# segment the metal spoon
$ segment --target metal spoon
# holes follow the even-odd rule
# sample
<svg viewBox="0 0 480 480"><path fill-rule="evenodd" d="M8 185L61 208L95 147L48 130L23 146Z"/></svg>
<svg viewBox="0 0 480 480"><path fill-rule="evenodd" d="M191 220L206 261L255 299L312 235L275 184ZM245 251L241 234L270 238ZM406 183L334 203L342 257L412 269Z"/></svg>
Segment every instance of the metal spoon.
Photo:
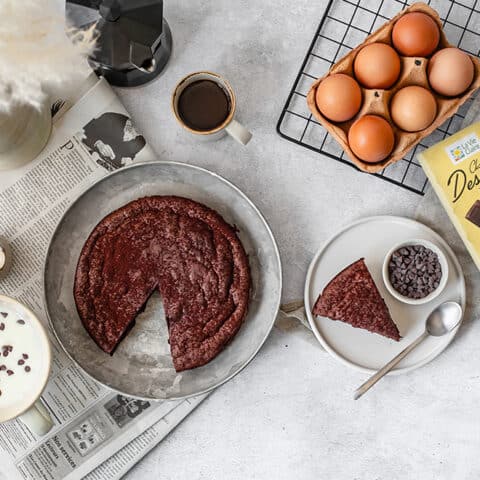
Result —
<svg viewBox="0 0 480 480"><path fill-rule="evenodd" d="M438 337L442 336L450 332L458 326L462 317L462 308L457 302L446 302L441 304L432 311L426 319L425 330L418 338L402 351L382 368L372 376L355 391L353 399L357 400L382 378L386 374L391 370L407 355L425 339L430 335Z"/></svg>

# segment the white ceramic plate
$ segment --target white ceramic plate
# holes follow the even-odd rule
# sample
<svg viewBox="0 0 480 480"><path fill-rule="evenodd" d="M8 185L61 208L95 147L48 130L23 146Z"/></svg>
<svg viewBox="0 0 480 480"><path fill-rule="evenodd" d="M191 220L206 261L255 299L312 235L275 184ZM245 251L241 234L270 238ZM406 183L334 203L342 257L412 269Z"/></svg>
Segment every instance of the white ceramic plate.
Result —
<svg viewBox="0 0 480 480"><path fill-rule="evenodd" d="M336 234L318 251L310 265L307 275L305 289L305 306L309 322L318 340L331 355L345 364L367 373L372 373L380 368L422 333L427 315L438 305L446 301L456 301L465 309L466 296L464 276L460 265L454 253L444 240L435 232L421 223L406 218L389 216L378 216L363 219L353 223ZM365 257L365 262L399 329L402 339L398 342L351 326L346 323L312 315L311 311L319 294L330 280L341 270L361 257ZM449 272L448 282L443 292L433 300L425 304L412 306L396 300L387 290L382 279L382 265L385 256L392 246L406 240L415 238L428 240L442 249L447 257ZM432 360L446 348L458 331L459 327L446 336L435 338L429 337L398 365L391 373L404 373L419 367Z"/></svg>

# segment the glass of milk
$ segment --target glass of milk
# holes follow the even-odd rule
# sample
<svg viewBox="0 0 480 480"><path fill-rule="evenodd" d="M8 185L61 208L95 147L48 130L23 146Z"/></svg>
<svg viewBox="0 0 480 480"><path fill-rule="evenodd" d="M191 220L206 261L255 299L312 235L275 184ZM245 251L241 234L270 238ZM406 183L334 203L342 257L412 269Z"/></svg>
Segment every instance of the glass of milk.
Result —
<svg viewBox="0 0 480 480"><path fill-rule="evenodd" d="M52 356L50 344L46 331L34 313L19 302L0 294L0 422L5 422L17 418L21 419L36 435L44 435L52 428L53 422L49 413L39 399L46 384L50 373Z"/></svg>

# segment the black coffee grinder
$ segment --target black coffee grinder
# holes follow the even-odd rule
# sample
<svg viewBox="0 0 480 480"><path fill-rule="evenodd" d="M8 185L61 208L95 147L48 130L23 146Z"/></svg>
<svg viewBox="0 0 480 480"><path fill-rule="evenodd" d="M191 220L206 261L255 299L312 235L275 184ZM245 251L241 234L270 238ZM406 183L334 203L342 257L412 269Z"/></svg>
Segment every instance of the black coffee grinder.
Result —
<svg viewBox="0 0 480 480"><path fill-rule="evenodd" d="M100 17L96 24L98 35L97 45L89 60L96 73L105 77L112 85L125 87L130 86L137 86L149 82L162 72L166 65L170 56L172 47L172 38L170 29L166 21L163 17L163 0L67 0L67 2L98 10Z"/></svg>

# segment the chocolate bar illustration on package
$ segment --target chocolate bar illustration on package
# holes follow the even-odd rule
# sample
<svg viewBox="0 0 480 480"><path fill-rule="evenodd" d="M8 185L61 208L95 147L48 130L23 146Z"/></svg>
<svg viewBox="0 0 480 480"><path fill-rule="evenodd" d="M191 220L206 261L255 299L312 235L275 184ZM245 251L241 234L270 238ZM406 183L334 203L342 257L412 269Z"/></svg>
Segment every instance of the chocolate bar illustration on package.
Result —
<svg viewBox="0 0 480 480"><path fill-rule="evenodd" d="M480 227L480 200L476 200L465 216L465 218L477 226Z"/></svg>

